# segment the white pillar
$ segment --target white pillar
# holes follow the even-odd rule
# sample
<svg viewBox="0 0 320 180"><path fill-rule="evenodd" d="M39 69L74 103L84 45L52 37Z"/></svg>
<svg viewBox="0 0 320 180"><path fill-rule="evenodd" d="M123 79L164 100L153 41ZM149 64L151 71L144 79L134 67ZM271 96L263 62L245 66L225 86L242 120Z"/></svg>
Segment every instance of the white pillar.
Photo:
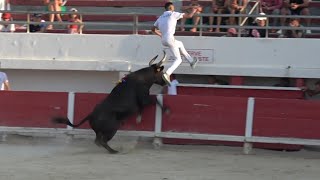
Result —
<svg viewBox="0 0 320 180"><path fill-rule="evenodd" d="M70 122L73 124L74 120L74 109L75 97L75 93L73 92L69 92L68 95L68 103L67 116ZM69 130L71 130L74 128L70 126L67 126L68 131Z"/></svg>
<svg viewBox="0 0 320 180"><path fill-rule="evenodd" d="M249 97L248 99L247 108L246 121L245 136L245 140L244 144L243 149L244 154L248 154L252 153L252 143L248 142L246 142L247 138L248 138L252 137L253 125L254 107L254 103L255 101L253 97Z"/></svg>
<svg viewBox="0 0 320 180"><path fill-rule="evenodd" d="M155 137L153 143L154 148L158 149L161 148L162 144L162 139L159 137L157 136L161 133L162 127L162 110L160 106L156 105L155 120ZM157 95L157 98L161 105L162 104L163 106L163 97L160 93L160 95Z"/></svg>

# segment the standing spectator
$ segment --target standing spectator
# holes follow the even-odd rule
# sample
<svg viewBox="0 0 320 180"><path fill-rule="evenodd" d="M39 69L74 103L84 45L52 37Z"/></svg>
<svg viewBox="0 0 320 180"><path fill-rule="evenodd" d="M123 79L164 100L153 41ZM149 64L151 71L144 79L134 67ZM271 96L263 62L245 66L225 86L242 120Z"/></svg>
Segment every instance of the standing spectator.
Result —
<svg viewBox="0 0 320 180"><path fill-rule="evenodd" d="M168 86L167 89L168 90L167 94L170 95L177 95L177 87L179 83L174 74L173 74L170 76L171 80L171 86Z"/></svg>
<svg viewBox="0 0 320 180"><path fill-rule="evenodd" d="M283 30L285 31L281 31L284 32L278 37L287 38L302 38L304 37L306 33L305 30ZM290 21L289 26L292 27L303 27L300 23L300 19L296 18L292 18Z"/></svg>
<svg viewBox="0 0 320 180"><path fill-rule="evenodd" d="M191 13L193 9L197 9L196 13L191 17L192 18L193 28L190 29L191 32L196 32L197 30L197 26L200 20L200 16L199 18L198 13L199 15L202 11L202 7L199 3L198 0L191 0L191 2L188 6L184 6L181 8L182 12L187 13ZM185 17L181 19L181 31L185 31L185 30L184 26L187 20L187 19L191 19Z"/></svg>
<svg viewBox="0 0 320 180"><path fill-rule="evenodd" d="M4 24L3 26L2 24L1 31L2 32L14 32L15 30L15 25L13 24ZM7 22L12 21L12 18L10 13L3 13L2 16L2 21L6 21Z"/></svg>
<svg viewBox="0 0 320 180"><path fill-rule="evenodd" d="M257 38L266 37L267 30L265 29L254 29L254 28L249 30L249 37L253 37ZM263 13L260 13L261 17L257 17L253 24L254 25L258 26L259 27L265 27L266 25L267 17L262 17L266 14Z"/></svg>
<svg viewBox="0 0 320 180"><path fill-rule="evenodd" d="M249 1L247 0L226 0L226 5L228 10L230 14L233 14L231 15L242 13L240 14L246 13L246 9ZM230 17L229 19L229 23L230 25L234 25L236 24L236 20L235 17ZM242 5L241 3L242 1Z"/></svg>
<svg viewBox="0 0 320 180"><path fill-rule="evenodd" d="M196 64L198 63L198 59L196 58L192 58L188 53L184 47L183 43L180 41L176 40L174 36L176 28L177 20L178 20L182 18L189 18L193 16L194 14L199 9L195 8L193 10L190 14L181 13L177 12L174 11L175 8L173 4L174 3L168 2L164 6L166 11L157 19L152 28L152 32L161 37L161 44L169 48L174 57L174 61L173 63L162 76L163 80L170 86L170 76L174 71L182 62L182 60L180 52L180 50L183 55L189 62L192 69L195 68Z"/></svg>
<svg viewBox="0 0 320 180"><path fill-rule="evenodd" d="M83 27L83 25L73 24L69 25L68 26L68 33L71 34L79 34ZM71 7L70 12L75 12L75 13L71 14L69 14L69 22L79 23L83 23L82 22L78 16L79 15L75 14L77 11L78 13L78 10L74 8L72 8Z"/></svg>
<svg viewBox="0 0 320 180"><path fill-rule="evenodd" d="M320 94L320 80L316 82L315 85L315 89L313 89L313 90L307 87L302 87L301 90L305 92L305 94L311 97L316 95Z"/></svg>
<svg viewBox="0 0 320 180"><path fill-rule="evenodd" d="M7 73L1 72L0 73L0 90L9 90L11 89L10 86L8 78L6 74Z"/></svg>
<svg viewBox="0 0 320 180"><path fill-rule="evenodd" d="M48 10L52 12L62 11L61 10L61 6L62 6L64 2L61 0L44 0L44 4L48 6ZM62 22L62 19L60 14L49 14L49 20L50 22L54 22L55 16L59 22ZM53 29L53 25L51 24L47 26L47 29Z"/></svg>
<svg viewBox="0 0 320 180"><path fill-rule="evenodd" d="M283 8L281 10L281 14L284 15L310 15L309 6L309 0L284 0L283 4ZM280 18L281 26L284 26L286 23L286 18ZM310 26L311 22L311 19L309 18L307 19L306 20L306 26Z"/></svg>
<svg viewBox="0 0 320 180"><path fill-rule="evenodd" d="M280 15L280 12L283 4L283 0L261 0L261 9L265 14L272 15ZM278 18L272 18L272 24L273 26L277 26L278 24ZM275 30L272 31L275 32Z"/></svg>
<svg viewBox="0 0 320 180"><path fill-rule="evenodd" d="M212 0L212 2L211 13L218 14L222 14L227 13L227 0ZM217 22L217 26L221 25L222 17L218 16L217 18L216 16ZM209 17L209 25L213 25L214 19L214 17ZM218 26L215 30L215 32L220 32L220 28ZM212 32L213 30L213 28L209 28L209 32Z"/></svg>
<svg viewBox="0 0 320 180"><path fill-rule="evenodd" d="M30 32L44 32L45 30L45 26L46 28L45 24L30 24L29 26ZM42 20L42 15L40 14L33 14L31 21L34 22L44 22L46 21Z"/></svg>

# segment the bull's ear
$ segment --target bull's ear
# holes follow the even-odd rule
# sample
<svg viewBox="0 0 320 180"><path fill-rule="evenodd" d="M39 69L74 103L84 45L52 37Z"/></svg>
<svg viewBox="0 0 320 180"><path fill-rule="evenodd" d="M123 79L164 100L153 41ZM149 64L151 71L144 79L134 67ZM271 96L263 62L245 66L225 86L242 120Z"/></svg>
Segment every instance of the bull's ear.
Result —
<svg viewBox="0 0 320 180"><path fill-rule="evenodd" d="M163 71L164 67L165 66L160 66L162 67L158 68L158 72Z"/></svg>

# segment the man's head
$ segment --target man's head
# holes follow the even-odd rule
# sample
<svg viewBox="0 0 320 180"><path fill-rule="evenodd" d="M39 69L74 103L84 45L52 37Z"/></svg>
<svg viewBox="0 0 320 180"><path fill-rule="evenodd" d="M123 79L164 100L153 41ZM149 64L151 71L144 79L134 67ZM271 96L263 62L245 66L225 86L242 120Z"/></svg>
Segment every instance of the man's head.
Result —
<svg viewBox="0 0 320 180"><path fill-rule="evenodd" d="M234 28L229 28L227 32L227 37L236 37L237 35L237 30Z"/></svg>
<svg viewBox="0 0 320 180"><path fill-rule="evenodd" d="M33 15L32 17L33 21L37 22L41 22L42 18L41 20L42 16L41 14L33 14Z"/></svg>
<svg viewBox="0 0 320 180"><path fill-rule="evenodd" d="M296 18L292 18L290 21L290 26L297 27L301 26L300 25L300 19Z"/></svg>
<svg viewBox="0 0 320 180"><path fill-rule="evenodd" d="M174 6L172 2L167 2L164 7L166 11L174 11Z"/></svg>
<svg viewBox="0 0 320 180"><path fill-rule="evenodd" d="M258 14L262 16L256 18L256 23L257 21L258 26L266 26L267 17L264 16L267 14L263 13Z"/></svg>

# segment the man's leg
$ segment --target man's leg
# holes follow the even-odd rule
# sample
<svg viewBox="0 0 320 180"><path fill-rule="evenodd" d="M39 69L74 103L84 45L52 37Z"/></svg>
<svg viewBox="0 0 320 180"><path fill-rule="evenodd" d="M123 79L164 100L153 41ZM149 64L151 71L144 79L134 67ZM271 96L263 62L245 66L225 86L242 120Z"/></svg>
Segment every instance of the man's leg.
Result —
<svg viewBox="0 0 320 180"><path fill-rule="evenodd" d="M191 57L186 50L182 42L177 40L175 40L175 46L178 47L178 50L179 48L182 54L187 60L190 64L192 68L196 68L195 67L198 62L198 59L194 58Z"/></svg>

